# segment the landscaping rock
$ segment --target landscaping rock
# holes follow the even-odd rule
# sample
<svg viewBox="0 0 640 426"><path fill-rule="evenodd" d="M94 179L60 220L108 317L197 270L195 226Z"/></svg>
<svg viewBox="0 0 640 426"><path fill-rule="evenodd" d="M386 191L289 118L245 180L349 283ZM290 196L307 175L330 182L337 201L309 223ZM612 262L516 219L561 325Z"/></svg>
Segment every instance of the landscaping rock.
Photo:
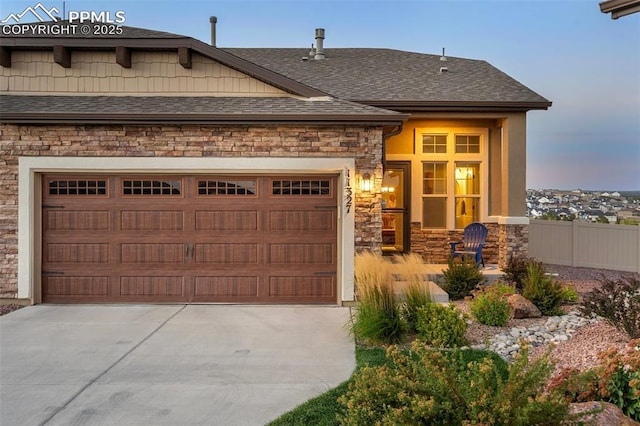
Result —
<svg viewBox="0 0 640 426"><path fill-rule="evenodd" d="M517 319L528 318L538 318L542 316L542 314L538 308L530 301L519 294L508 295L507 299L512 309L513 314L513 318Z"/></svg>
<svg viewBox="0 0 640 426"><path fill-rule="evenodd" d="M590 402L570 404L569 413L572 414L577 414L589 412L596 412L593 414L589 414L579 419L582 425L583 424L595 426L640 426L640 423L637 422L625 416L621 409L615 405L610 403L598 401L592 401Z"/></svg>

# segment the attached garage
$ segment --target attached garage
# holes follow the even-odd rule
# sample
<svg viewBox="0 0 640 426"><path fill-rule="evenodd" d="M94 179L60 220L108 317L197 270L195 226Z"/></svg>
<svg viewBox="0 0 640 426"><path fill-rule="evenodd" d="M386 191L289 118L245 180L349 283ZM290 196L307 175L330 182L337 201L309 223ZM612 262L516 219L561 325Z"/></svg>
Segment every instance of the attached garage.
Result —
<svg viewBox="0 0 640 426"><path fill-rule="evenodd" d="M282 176L198 175L104 175L44 174L42 181L42 301L53 303L99 303L142 302L333 303L337 303L338 218L337 175Z"/></svg>

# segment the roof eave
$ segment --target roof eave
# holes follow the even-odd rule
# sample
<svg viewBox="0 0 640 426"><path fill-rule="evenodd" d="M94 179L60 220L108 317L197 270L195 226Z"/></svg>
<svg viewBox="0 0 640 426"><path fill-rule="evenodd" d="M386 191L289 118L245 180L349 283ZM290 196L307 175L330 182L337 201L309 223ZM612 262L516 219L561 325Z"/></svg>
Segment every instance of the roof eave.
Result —
<svg viewBox="0 0 640 426"><path fill-rule="evenodd" d="M326 125L330 124L339 125L351 124L384 126L389 125L397 125L409 119L409 114L380 115L374 114L238 114L234 115L226 114L207 114L203 113L191 114L127 114L119 113L115 114L89 113L17 113L5 112L0 119L0 124L54 124L58 123L77 124L155 124L159 123L190 124L265 124L273 123L282 124L297 124L306 123Z"/></svg>
<svg viewBox="0 0 640 426"><path fill-rule="evenodd" d="M187 47L200 54L223 64L231 68L292 94L307 97L313 97L326 96L326 93L284 76L271 70L195 39L187 37L177 38L100 38L58 37L54 38L36 37L0 37L0 46L12 49L51 49L58 44L71 49L97 49L110 50L119 47L126 47L132 49L159 50L170 50Z"/></svg>
<svg viewBox="0 0 640 426"><path fill-rule="evenodd" d="M549 101L527 102L465 102L451 101L433 102L403 101L351 100L353 102L357 102L371 106L407 113L414 112L468 112L472 111L477 112L520 112L532 110L547 110L553 103Z"/></svg>
<svg viewBox="0 0 640 426"><path fill-rule="evenodd" d="M615 19L635 13L640 12L640 0L608 0L600 3L599 5L602 13L611 13L611 18Z"/></svg>

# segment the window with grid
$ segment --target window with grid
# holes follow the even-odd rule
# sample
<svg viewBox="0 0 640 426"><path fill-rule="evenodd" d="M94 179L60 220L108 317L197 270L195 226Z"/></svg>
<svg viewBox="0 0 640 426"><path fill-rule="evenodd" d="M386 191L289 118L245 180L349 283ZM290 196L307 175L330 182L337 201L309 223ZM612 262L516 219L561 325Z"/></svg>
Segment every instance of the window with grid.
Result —
<svg viewBox="0 0 640 426"><path fill-rule="evenodd" d="M74 195L82 196L101 195L107 195L107 181L105 180L68 179L64 179L60 180L52 180L48 182L48 189L49 195L63 195L67 196Z"/></svg>
<svg viewBox="0 0 640 426"><path fill-rule="evenodd" d="M316 195L330 195L331 184L330 180L274 180L272 183L272 195L307 195L311 196Z"/></svg>
<svg viewBox="0 0 640 426"><path fill-rule="evenodd" d="M153 195L160 196L181 196L182 180L160 179L124 179L122 182L122 196L149 196Z"/></svg>
<svg viewBox="0 0 640 426"><path fill-rule="evenodd" d="M232 196L256 196L256 179L250 179L229 180L217 179L211 179L209 180L198 180L198 195L209 195Z"/></svg>
<svg viewBox="0 0 640 426"><path fill-rule="evenodd" d="M422 227L434 229L463 228L472 222L481 220L481 207L483 182L482 165L484 161L481 134L461 133L450 133L444 134L423 132L418 131L418 140L422 150L419 154L422 170Z"/></svg>

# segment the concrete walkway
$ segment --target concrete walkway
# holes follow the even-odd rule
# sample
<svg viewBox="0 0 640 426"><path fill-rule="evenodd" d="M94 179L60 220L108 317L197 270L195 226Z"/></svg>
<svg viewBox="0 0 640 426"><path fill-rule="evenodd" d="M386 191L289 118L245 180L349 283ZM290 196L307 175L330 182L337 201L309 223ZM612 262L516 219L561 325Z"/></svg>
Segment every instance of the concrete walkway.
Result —
<svg viewBox="0 0 640 426"><path fill-rule="evenodd" d="M262 425L311 398L341 383L349 377L355 367L354 343L345 329L350 309L337 307L216 305L162 305L102 306L36 305L0 317L0 425Z"/></svg>

